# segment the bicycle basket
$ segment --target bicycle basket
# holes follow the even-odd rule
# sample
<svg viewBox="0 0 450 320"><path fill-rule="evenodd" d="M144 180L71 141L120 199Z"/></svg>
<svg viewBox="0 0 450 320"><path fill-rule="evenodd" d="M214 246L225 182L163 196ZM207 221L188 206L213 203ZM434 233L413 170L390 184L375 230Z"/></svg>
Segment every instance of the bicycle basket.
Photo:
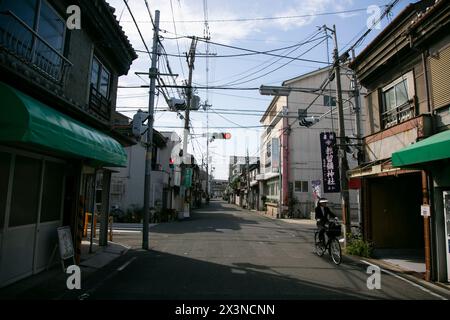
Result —
<svg viewBox="0 0 450 320"><path fill-rule="evenodd" d="M331 222L333 223L330 223L326 232L328 237L339 237L343 234L342 233L341 225L337 223Z"/></svg>

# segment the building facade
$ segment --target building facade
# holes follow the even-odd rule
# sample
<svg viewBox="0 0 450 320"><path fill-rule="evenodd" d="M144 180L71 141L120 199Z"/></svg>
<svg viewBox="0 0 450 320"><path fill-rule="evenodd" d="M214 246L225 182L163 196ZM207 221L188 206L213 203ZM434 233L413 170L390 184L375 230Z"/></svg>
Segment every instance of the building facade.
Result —
<svg viewBox="0 0 450 320"><path fill-rule="evenodd" d="M288 96L275 96L261 120L266 129L261 138L261 174L257 177L260 181L260 195L265 197L265 209L270 216L277 217L283 217L288 216L302 218L310 218L316 204L316 199L321 196L329 199L331 208L339 217L341 213L341 196L339 191L338 168L334 168L336 174L333 180L327 179L327 188L324 183L323 168L323 162L320 137L322 133L330 133L336 137L338 132L338 115L335 98L336 92L333 80L318 94L292 90ZM350 93L351 88L349 79L343 73L341 77L344 105L344 121L347 135L356 145L357 128L353 97ZM284 87L314 89L321 88L330 75L330 68L324 68L283 82ZM350 191L350 209L352 221L358 223L358 191ZM347 156L350 168L357 166L357 160L358 148L354 147L348 149ZM299 117L316 117L320 121L308 127L300 125ZM342 72L351 74L345 67ZM360 120L364 119L364 115L360 115Z"/></svg>
<svg viewBox="0 0 450 320"><path fill-rule="evenodd" d="M423 265L420 270L426 280L449 281L450 259L448 248L448 203L447 192L450 188L449 171L449 119L450 94L448 90L450 63L450 40L448 34L450 11L449 1L419 1L406 7L352 63L351 67L355 70L362 85L367 88L366 104L367 110L366 135L364 139L365 163L351 172L351 177L362 180L364 233L365 238L373 242L377 256L382 258L397 254ZM439 147L427 151L430 145ZM418 153L411 158L411 150Z"/></svg>
<svg viewBox="0 0 450 320"><path fill-rule="evenodd" d="M2 0L0 6L0 135L0 287L43 270L58 260L52 254L56 248L58 226L70 226L75 252L75 261L79 263L84 214L96 211L96 187L99 183L103 186L101 204L102 224L100 244L105 246L108 220L110 172L107 168L125 166L127 158L122 145L132 145L134 141L120 134L113 126L118 77L127 73L132 62L137 56L114 16L114 11L104 0L88 1L78 1L83 16L81 29L66 29L67 8L72 2L39 0L22 1Z"/></svg>

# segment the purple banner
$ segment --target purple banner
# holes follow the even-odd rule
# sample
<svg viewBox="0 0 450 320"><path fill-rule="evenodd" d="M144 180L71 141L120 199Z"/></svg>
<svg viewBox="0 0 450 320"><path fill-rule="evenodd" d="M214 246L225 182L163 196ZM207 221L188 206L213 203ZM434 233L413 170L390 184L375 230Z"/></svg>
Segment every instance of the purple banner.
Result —
<svg viewBox="0 0 450 320"><path fill-rule="evenodd" d="M338 155L336 145L336 137L334 132L324 132L320 133L321 153L322 157L322 161L323 183L324 193L336 193L340 192L340 185L339 162Z"/></svg>

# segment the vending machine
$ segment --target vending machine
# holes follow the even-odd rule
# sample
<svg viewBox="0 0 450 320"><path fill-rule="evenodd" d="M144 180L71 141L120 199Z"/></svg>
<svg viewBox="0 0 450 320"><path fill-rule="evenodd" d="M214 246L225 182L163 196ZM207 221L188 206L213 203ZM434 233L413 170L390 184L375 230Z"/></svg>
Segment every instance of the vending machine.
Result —
<svg viewBox="0 0 450 320"><path fill-rule="evenodd" d="M446 242L447 272L447 278L450 283L450 191L443 191L444 206L445 228Z"/></svg>

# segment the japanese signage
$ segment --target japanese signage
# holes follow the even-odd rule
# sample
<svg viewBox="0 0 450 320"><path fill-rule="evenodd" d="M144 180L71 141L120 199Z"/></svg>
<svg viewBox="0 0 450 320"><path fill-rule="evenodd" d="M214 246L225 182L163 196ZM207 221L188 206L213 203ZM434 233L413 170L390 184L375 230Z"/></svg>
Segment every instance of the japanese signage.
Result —
<svg viewBox="0 0 450 320"><path fill-rule="evenodd" d="M333 193L340 192L340 186L339 161L336 147L336 137L334 132L321 132L320 135L321 151L322 161L323 183L324 193Z"/></svg>
<svg viewBox="0 0 450 320"><path fill-rule="evenodd" d="M430 205L426 204L425 204L421 206L421 216L428 217L430 216Z"/></svg>

